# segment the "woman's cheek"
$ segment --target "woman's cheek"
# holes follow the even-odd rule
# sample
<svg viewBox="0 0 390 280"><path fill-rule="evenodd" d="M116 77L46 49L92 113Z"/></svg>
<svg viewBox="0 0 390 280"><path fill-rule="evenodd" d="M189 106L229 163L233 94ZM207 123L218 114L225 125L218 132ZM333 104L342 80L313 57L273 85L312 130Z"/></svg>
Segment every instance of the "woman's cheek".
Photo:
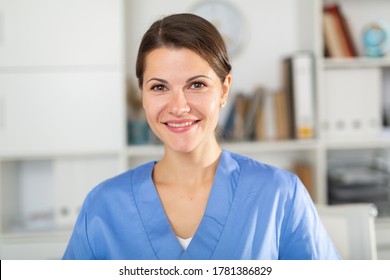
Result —
<svg viewBox="0 0 390 280"><path fill-rule="evenodd" d="M205 102L204 107L205 109L206 107L209 112L213 112L218 109L219 105L219 101L218 101L214 98L212 99L210 99Z"/></svg>
<svg viewBox="0 0 390 280"><path fill-rule="evenodd" d="M153 112L160 110L160 109L163 105L161 101L157 98L154 98L144 97L143 102L143 106L147 114L149 114L147 113L153 114Z"/></svg>

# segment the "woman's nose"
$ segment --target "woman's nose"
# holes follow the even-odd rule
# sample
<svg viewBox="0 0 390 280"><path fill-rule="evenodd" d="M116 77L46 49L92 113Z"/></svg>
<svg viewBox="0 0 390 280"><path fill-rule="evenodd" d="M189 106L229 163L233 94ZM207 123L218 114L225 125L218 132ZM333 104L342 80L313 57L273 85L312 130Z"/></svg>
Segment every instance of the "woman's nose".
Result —
<svg viewBox="0 0 390 280"><path fill-rule="evenodd" d="M187 102L184 92L182 90L178 90L173 92L171 98L169 106L169 112L175 115L181 115L190 111L190 108Z"/></svg>

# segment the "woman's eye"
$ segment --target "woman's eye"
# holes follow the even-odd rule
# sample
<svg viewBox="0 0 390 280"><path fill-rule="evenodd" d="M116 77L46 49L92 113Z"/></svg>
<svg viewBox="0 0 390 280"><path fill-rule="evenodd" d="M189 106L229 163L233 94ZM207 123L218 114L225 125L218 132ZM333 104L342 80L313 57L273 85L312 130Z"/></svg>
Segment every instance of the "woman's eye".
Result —
<svg viewBox="0 0 390 280"><path fill-rule="evenodd" d="M194 82L193 84L192 82L191 88L197 89L202 88L206 86L204 83L200 82Z"/></svg>
<svg viewBox="0 0 390 280"><path fill-rule="evenodd" d="M156 91L162 91L166 90L166 87L163 85L156 85L152 87L151 90Z"/></svg>

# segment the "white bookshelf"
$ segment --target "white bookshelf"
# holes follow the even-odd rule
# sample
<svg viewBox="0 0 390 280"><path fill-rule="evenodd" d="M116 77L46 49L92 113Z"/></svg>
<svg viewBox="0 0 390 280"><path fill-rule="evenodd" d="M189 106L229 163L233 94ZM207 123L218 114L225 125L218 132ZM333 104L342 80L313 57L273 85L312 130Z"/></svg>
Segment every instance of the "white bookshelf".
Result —
<svg viewBox="0 0 390 280"><path fill-rule="evenodd" d="M389 165L390 135L381 123L384 106L388 99L390 79L390 52L386 57L370 58L364 55L364 50L361 37L364 26L377 20L384 20L390 23L390 2L385 0L322 0L323 4L330 4L335 3L339 4L351 30L352 39L358 52L358 57L342 59L326 58L320 55L317 62L319 77L319 85L318 89L319 99L319 122L322 130L320 140L324 144L326 162L324 175L327 174L328 161L343 154L357 158L367 156L375 160L379 159ZM389 218L379 217L376 223L378 250L378 258L389 259L390 255L390 222ZM329 120L336 117L343 119L344 132L337 132L335 128L330 134ZM343 102L343 92L349 89L354 89L353 94L348 94L349 102ZM329 102L329 95L334 94L333 101ZM349 121L350 127L349 133L345 127ZM340 95L328 91L333 88ZM333 80L332 86L326 83ZM368 123L376 124L370 128ZM334 137L328 137L334 132ZM354 130L353 123L357 124ZM337 121L333 119L335 126ZM327 188L326 182L323 188Z"/></svg>

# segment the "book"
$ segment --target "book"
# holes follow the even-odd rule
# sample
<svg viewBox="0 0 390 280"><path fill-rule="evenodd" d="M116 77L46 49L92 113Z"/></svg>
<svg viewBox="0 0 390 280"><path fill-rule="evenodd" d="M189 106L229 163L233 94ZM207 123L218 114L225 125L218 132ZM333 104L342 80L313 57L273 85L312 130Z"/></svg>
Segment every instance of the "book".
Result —
<svg viewBox="0 0 390 280"><path fill-rule="evenodd" d="M258 87L253 94L248 103L248 108L246 114L245 121L245 125L244 129L245 139L249 140L253 140L256 139L256 124L258 120L259 116L258 111L262 110L263 104L265 97L265 89L262 87Z"/></svg>
<svg viewBox="0 0 390 280"><path fill-rule="evenodd" d="M227 118L225 122L222 127L222 131L221 136L224 141L230 140L232 134L234 129L235 110L234 102L232 106L231 106L227 116Z"/></svg>
<svg viewBox="0 0 390 280"><path fill-rule="evenodd" d="M262 101L256 112L256 124L255 139L258 141L265 141L276 140L275 116L274 103L274 94L270 92L264 92L263 94Z"/></svg>
<svg viewBox="0 0 390 280"><path fill-rule="evenodd" d="M283 82L282 91L285 97L285 99L286 107L285 107L287 118L287 125L288 132L287 130L288 139L293 139L294 137L294 129L295 117L293 112L293 108L292 103L293 105L292 86L291 61L290 57L289 56L288 58L284 59L283 63L282 64L282 80Z"/></svg>
<svg viewBox="0 0 390 280"><path fill-rule="evenodd" d="M276 135L276 139L279 140L283 140L290 139L291 137L291 129L289 119L288 107L287 96L285 92L283 91L279 91L275 93L274 94L274 105L275 117Z"/></svg>
<svg viewBox="0 0 390 280"><path fill-rule="evenodd" d="M266 114L264 109L264 105L262 104L260 108L256 111L255 133L255 140L258 141L263 141L267 140L267 127Z"/></svg>
<svg viewBox="0 0 390 280"><path fill-rule="evenodd" d="M332 4L324 7L324 34L325 44L328 51L331 57L356 57L357 53L356 48L353 41L348 23L338 4ZM340 56L339 51L342 51ZM336 44L335 39L337 42Z"/></svg>
<svg viewBox="0 0 390 280"><path fill-rule="evenodd" d="M234 102L231 108L226 122L223 131L222 136L224 140L239 141L248 140L245 137L245 126L246 116L249 105L249 101L247 96L242 93L238 93L234 98Z"/></svg>
<svg viewBox="0 0 390 280"><path fill-rule="evenodd" d="M263 95L262 101L259 107L258 107L256 123L256 141L285 140L293 138L293 129L291 121L291 115L288 100L287 93L282 90L274 92L264 92Z"/></svg>
<svg viewBox="0 0 390 280"><path fill-rule="evenodd" d="M342 42L340 37L340 33L337 26L336 20L334 15L330 13L324 13L323 18L324 40L326 57L327 56L335 58L343 58L346 54L345 55L345 50L342 45Z"/></svg>
<svg viewBox="0 0 390 280"><path fill-rule="evenodd" d="M299 139L309 139L314 137L315 128L314 89L314 59L311 53L307 52L299 52L285 59L284 64L284 90L286 93L290 119L291 132L292 138Z"/></svg>
<svg viewBox="0 0 390 280"><path fill-rule="evenodd" d="M245 138L245 126L247 109L249 104L248 98L243 94L238 94L235 99L234 105L235 107L234 130L233 128L232 140L239 141L247 140Z"/></svg>
<svg viewBox="0 0 390 280"><path fill-rule="evenodd" d="M311 164L306 162L300 161L295 161L297 162L293 162L293 171L300 179L306 188L312 199L315 200L313 184L313 173Z"/></svg>

